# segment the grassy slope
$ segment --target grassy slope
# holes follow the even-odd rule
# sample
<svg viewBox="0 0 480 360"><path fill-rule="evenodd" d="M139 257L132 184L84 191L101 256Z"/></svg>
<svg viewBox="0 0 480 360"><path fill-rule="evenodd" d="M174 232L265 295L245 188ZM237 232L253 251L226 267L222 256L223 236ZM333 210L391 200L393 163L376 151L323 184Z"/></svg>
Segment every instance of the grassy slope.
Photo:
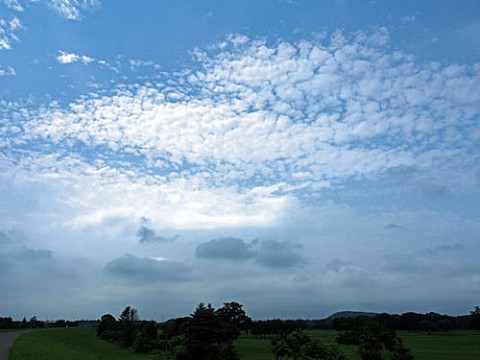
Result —
<svg viewBox="0 0 480 360"><path fill-rule="evenodd" d="M93 329L85 328L71 328L67 329L60 329L38 330L23 335L15 340L9 360L98 360L149 360L151 356L136 354L129 350L122 349L112 344L97 339Z"/></svg>

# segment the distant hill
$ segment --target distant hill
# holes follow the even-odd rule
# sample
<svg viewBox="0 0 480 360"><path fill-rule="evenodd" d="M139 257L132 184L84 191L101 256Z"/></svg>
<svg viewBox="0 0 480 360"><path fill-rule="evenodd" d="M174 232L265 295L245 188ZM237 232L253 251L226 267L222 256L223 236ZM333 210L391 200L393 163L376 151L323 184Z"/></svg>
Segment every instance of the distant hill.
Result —
<svg viewBox="0 0 480 360"><path fill-rule="evenodd" d="M342 312L337 312L333 314L326 318L331 320L334 319L340 318L359 317L359 316L372 317L378 315L378 313L369 312L349 311L340 311Z"/></svg>

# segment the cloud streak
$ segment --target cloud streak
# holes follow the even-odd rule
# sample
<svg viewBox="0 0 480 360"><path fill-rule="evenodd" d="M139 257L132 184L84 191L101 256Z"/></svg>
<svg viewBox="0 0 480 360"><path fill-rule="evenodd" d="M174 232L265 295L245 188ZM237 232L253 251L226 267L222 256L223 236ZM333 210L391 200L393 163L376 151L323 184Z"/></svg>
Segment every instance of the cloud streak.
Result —
<svg viewBox="0 0 480 360"><path fill-rule="evenodd" d="M179 262L153 258L139 258L130 254L126 254L109 262L105 267L105 271L109 274L119 279L143 281L183 281L191 278L191 271L188 266Z"/></svg>

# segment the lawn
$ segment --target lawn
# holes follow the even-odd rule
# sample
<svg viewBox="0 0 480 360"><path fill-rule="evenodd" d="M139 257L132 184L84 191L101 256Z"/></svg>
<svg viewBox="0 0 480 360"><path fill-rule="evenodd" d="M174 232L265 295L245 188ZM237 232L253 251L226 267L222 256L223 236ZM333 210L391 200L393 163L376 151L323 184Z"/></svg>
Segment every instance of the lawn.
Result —
<svg viewBox="0 0 480 360"><path fill-rule="evenodd" d="M122 349L114 345L96 338L94 329L88 328L70 328L68 329L54 329L33 331L19 337L14 343L10 360L139 360L163 359L161 356L136 354L131 350ZM399 332L398 335L403 339L405 346L411 350L417 360L480 360L480 332L466 331L454 331L456 332L428 334L424 333L413 333ZM269 340L243 336L234 343L242 360L274 360ZM327 344L334 345L337 332L329 330L311 331L311 333L319 337ZM356 360L356 347L341 345L340 350L351 360Z"/></svg>
<svg viewBox="0 0 480 360"><path fill-rule="evenodd" d="M243 336L235 342L235 346L242 360L275 360L271 349L271 344L270 340L260 339L252 337L247 337Z"/></svg>
<svg viewBox="0 0 480 360"><path fill-rule="evenodd" d="M130 350L125 350L107 342L98 340L94 329L88 328L71 328L67 329L59 329L39 330L28 333L21 336L15 340L9 360L117 360L148 360L155 358L152 356L137 354Z"/></svg>
<svg viewBox="0 0 480 360"><path fill-rule="evenodd" d="M445 333L436 333L428 334L424 332L413 333L401 332L397 332L397 335L402 338L405 346L410 349L416 360L480 360L480 332L470 331L453 331ZM322 330L311 332L322 339L327 343L334 344L337 332L332 330ZM350 359L356 359L356 347L342 345L338 348ZM385 352L384 357L388 359L388 354Z"/></svg>
<svg viewBox="0 0 480 360"><path fill-rule="evenodd" d="M456 359L467 360L476 360L480 359L480 332L470 331L452 331L454 332L428 334L424 333L407 333L399 332L398 334L403 340L406 347L410 349L417 360L452 360Z"/></svg>

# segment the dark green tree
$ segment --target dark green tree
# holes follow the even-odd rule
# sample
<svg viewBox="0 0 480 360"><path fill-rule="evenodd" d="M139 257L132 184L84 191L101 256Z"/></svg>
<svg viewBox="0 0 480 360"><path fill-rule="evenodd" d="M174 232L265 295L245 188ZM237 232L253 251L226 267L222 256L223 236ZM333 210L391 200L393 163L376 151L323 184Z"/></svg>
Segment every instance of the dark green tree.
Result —
<svg viewBox="0 0 480 360"><path fill-rule="evenodd" d="M35 328L39 326L38 321L36 316L32 316L34 317L31 317L29 321L29 325L31 328Z"/></svg>
<svg viewBox="0 0 480 360"><path fill-rule="evenodd" d="M122 312L119 318L118 324L119 328L118 341L120 346L124 347L128 347L132 346L135 338L137 328L138 318L138 314L137 310L129 306L127 306Z"/></svg>
<svg viewBox="0 0 480 360"><path fill-rule="evenodd" d="M326 346L317 338L311 336L300 329L289 334L284 335L278 339L272 339L272 350L277 360L281 359L304 360L343 360L346 358L335 348Z"/></svg>
<svg viewBox="0 0 480 360"><path fill-rule="evenodd" d="M399 347L399 340L393 330L388 329L381 323L371 319L358 317L356 318L348 319L342 324L343 328L343 332L337 337L337 342L343 344L353 344L358 345L358 354L362 360L378 360L382 359L381 352L384 348L392 353L397 352L399 357L402 352L402 348Z"/></svg>
<svg viewBox="0 0 480 360"><path fill-rule="evenodd" d="M233 360L237 358L236 352L232 341L238 337L238 330L234 324L230 322L224 317L219 315L209 303L206 307L203 303L200 303L191 317L185 336L185 348L188 359L195 360L224 360L231 359Z"/></svg>
<svg viewBox="0 0 480 360"><path fill-rule="evenodd" d="M152 351L158 344L158 336L157 325L155 321L144 321L141 325L137 336L134 343L134 347L136 352L140 352L144 353Z"/></svg>
<svg viewBox="0 0 480 360"><path fill-rule="evenodd" d="M221 335L220 322L215 313L215 309L209 303L206 307L203 303L200 303L193 314L191 314L191 320L185 337L186 343L186 348L189 358L193 360L211 360L218 359L218 344L222 342Z"/></svg>
<svg viewBox="0 0 480 360"><path fill-rule="evenodd" d="M114 342L118 340L118 332L119 328L117 320L110 314L106 314L101 317L100 323L97 328L97 336L102 339Z"/></svg>
<svg viewBox="0 0 480 360"><path fill-rule="evenodd" d="M397 338L395 346L392 352L391 360L414 360L414 356L411 354L409 350L405 348L400 338Z"/></svg>
<svg viewBox="0 0 480 360"><path fill-rule="evenodd" d="M251 327L252 321L250 317L248 317L241 304L237 302L226 302L222 307L216 310L216 314L223 319L234 325L241 331L247 331Z"/></svg>
<svg viewBox="0 0 480 360"><path fill-rule="evenodd" d="M7 317L3 318L0 318L0 329L11 329L15 326L13 326L13 321L11 317Z"/></svg>
<svg viewBox="0 0 480 360"><path fill-rule="evenodd" d="M383 347L382 343L381 343L377 337L370 333L362 333L359 338L359 343L358 352L360 359L365 360L382 360L381 351Z"/></svg>
<svg viewBox="0 0 480 360"><path fill-rule="evenodd" d="M470 312L469 320L469 324L470 328L471 328L478 331L480 330L480 306L476 306L474 310Z"/></svg>

